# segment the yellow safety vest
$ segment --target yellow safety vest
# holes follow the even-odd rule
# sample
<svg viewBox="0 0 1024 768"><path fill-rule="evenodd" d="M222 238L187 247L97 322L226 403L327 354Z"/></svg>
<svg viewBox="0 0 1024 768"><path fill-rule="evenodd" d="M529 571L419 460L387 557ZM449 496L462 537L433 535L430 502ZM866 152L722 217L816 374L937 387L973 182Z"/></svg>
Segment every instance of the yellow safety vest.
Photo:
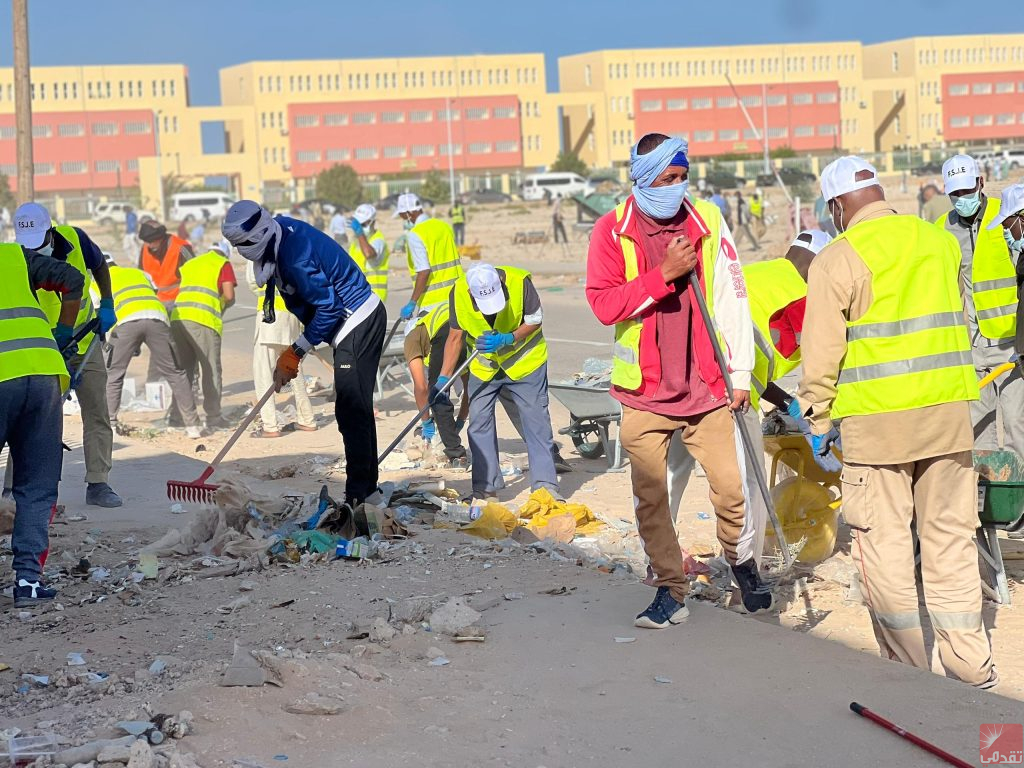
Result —
<svg viewBox="0 0 1024 768"><path fill-rule="evenodd" d="M171 314L171 320L190 321L209 328L221 334L223 329L222 310L222 301L219 288L219 276L227 259L212 250L186 262L180 266L181 286Z"/></svg>
<svg viewBox="0 0 1024 768"><path fill-rule="evenodd" d="M463 224L465 221L464 207L460 204L454 204L451 209L451 218L452 224Z"/></svg>
<svg viewBox="0 0 1024 768"><path fill-rule="evenodd" d="M751 403L756 407L767 385L797 368L801 362L801 353L799 347L789 359L780 354L775 345L778 340L769 323L772 316L792 303L807 296L807 285L791 262L783 258L745 265L743 269L754 330L755 350L755 361L752 373Z"/></svg>
<svg viewBox="0 0 1024 768"><path fill-rule="evenodd" d="M15 244L0 244L0 274L4 275L0 283L0 382L35 375L57 375L63 392L67 390L70 380L67 368L51 332L51 325L31 289L26 261L21 247Z"/></svg>
<svg viewBox="0 0 1024 768"><path fill-rule="evenodd" d="M92 281L91 275L85 264L84 255L78 235L73 227L61 225L54 229L71 244L72 250L67 257L67 263L79 270L85 280L81 307L75 321L75 331L77 332L95 316L95 309L89 298ZM40 306L49 320L51 329L55 327L59 318L61 307L61 297L59 293L48 291L41 291L37 293ZM78 354L84 354L95 335L91 332L82 338L77 347Z"/></svg>
<svg viewBox="0 0 1024 768"><path fill-rule="evenodd" d="M109 268L114 306L118 321L118 326L136 314L146 311L160 312L165 318L167 314L165 306L159 299L146 274L140 269L111 265Z"/></svg>
<svg viewBox="0 0 1024 768"><path fill-rule="evenodd" d="M380 232L375 230L367 239L370 244L378 240L384 243L384 251L379 265L373 269L368 269L367 260L363 252L357 237L349 252L351 257L364 274L373 292L384 302L387 298L387 286L389 270L389 249L385 238Z"/></svg>
<svg viewBox="0 0 1024 768"><path fill-rule="evenodd" d="M993 340L1013 339L1016 333L1017 286L1015 269L1009 250L1000 227L988 231L987 226L999 213L1000 201L992 198L988 198L978 233L972 261L972 292L979 332L986 338ZM935 224L945 232L948 215L958 215L953 211L940 217Z"/></svg>
<svg viewBox="0 0 1024 768"><path fill-rule="evenodd" d="M275 290L274 299L274 307L276 312L288 312L287 308L280 290ZM266 293L266 285L262 286L257 286L255 290L255 294L257 301L257 309L261 314L263 307L264 300ZM218 287L218 295L219 293L219 285Z"/></svg>
<svg viewBox="0 0 1024 768"><path fill-rule="evenodd" d="M630 319L615 324L615 340L613 354L612 384L627 390L634 391L641 389L643 381L640 359L640 341L642 326L642 319ZM709 234L701 239L701 257L705 286L705 299L710 316L714 319L713 289L714 267L721 226L721 211L712 203L698 199L694 204L695 209L708 228ZM617 239L623 253L626 282L636 279L639 275L639 265L635 245L628 236L618 235ZM626 205L625 201L615 208L616 231L623 220ZM709 255L707 251L712 244L714 252Z"/></svg>
<svg viewBox="0 0 1024 768"><path fill-rule="evenodd" d="M871 272L872 303L862 318L847 322L847 349L838 378L837 395L832 408L832 418L909 410L944 403L977 399L979 394L957 281L960 254L953 237L909 215L891 215L858 223L835 240L846 240Z"/></svg>
<svg viewBox="0 0 1024 768"><path fill-rule="evenodd" d="M497 268L504 273L504 285L508 294L506 305L496 316L493 328L474 306L466 278L462 277L456 282L454 290L456 318L459 326L475 341L487 332L512 333L522 325L524 312L524 284L531 274L527 271L507 266ZM491 381L501 369L511 380L521 380L541 367L548 360L547 345L540 327L533 334L495 353L478 355L470 365L470 372L481 381Z"/></svg>
<svg viewBox="0 0 1024 768"><path fill-rule="evenodd" d="M429 218L413 227L412 231L420 237L426 248L430 265L430 272L425 292L419 299L418 308L429 309L448 300L452 287L464 274L459 253L455 244L453 230L448 224L437 218ZM407 244L408 257L411 271L413 269L411 250Z"/></svg>
<svg viewBox="0 0 1024 768"><path fill-rule="evenodd" d="M759 198L751 198L749 202L749 210L752 217L759 218L763 215L763 200Z"/></svg>
<svg viewBox="0 0 1024 768"><path fill-rule="evenodd" d="M417 321L417 325L423 325L428 333L428 339L433 340L436 335L445 327L449 324L450 314L450 305L447 301L438 305L427 314ZM430 360L429 346L428 353L423 359L424 365L429 366Z"/></svg>

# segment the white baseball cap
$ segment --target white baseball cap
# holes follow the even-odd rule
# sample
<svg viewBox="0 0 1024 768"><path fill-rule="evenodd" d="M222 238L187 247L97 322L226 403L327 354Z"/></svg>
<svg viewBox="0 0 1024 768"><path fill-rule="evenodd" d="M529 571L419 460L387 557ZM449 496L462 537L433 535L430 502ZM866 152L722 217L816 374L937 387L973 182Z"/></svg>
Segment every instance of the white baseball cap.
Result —
<svg viewBox="0 0 1024 768"><path fill-rule="evenodd" d="M496 269L491 264L481 264L472 267L465 273L470 292L480 312L485 315L491 315L499 313L507 304L500 277Z"/></svg>
<svg viewBox="0 0 1024 768"><path fill-rule="evenodd" d="M876 169L869 163L861 157L852 155L839 158L828 165L822 170L820 180L822 197L826 202L844 194L872 186L880 186ZM866 171L871 173L870 177L858 180L856 175Z"/></svg>
<svg viewBox="0 0 1024 768"><path fill-rule="evenodd" d="M827 233L819 229L807 229L800 232L791 243L789 247L801 247L817 255L832 241L832 237ZM806 237L810 237L810 242L807 241Z"/></svg>
<svg viewBox="0 0 1024 768"><path fill-rule="evenodd" d="M377 213L376 209L372 204L365 203L358 206L353 213L353 216L362 226L375 218Z"/></svg>
<svg viewBox="0 0 1024 768"><path fill-rule="evenodd" d="M988 225L987 229L993 229L1001 225L1009 217L1024 210L1024 183L1019 183L1007 187L1003 190L1001 195L999 213L992 222Z"/></svg>
<svg viewBox="0 0 1024 768"><path fill-rule="evenodd" d="M408 213L422 209L422 204L416 193L404 193L399 195L396 206L395 212L393 217L404 213Z"/></svg>
<svg viewBox="0 0 1024 768"><path fill-rule="evenodd" d="M969 155L959 154L951 157L944 162L942 168L942 174L944 182L944 193L948 195L957 191L973 189L977 184L980 174L976 160Z"/></svg>
<svg viewBox="0 0 1024 768"><path fill-rule="evenodd" d="M20 245L29 249L36 249L43 245L48 231L51 227L51 218L46 208L33 202L20 205L14 215L15 240Z"/></svg>

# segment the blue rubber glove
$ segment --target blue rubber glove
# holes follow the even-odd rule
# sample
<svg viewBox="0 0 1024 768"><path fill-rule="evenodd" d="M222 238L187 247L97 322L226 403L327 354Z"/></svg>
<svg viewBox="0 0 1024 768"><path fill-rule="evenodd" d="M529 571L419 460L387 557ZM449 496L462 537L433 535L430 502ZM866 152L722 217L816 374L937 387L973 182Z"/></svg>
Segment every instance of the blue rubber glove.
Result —
<svg viewBox="0 0 1024 768"><path fill-rule="evenodd" d="M114 308L113 298L101 298L98 313L100 331L101 335L105 335L117 324L117 319Z"/></svg>
<svg viewBox="0 0 1024 768"><path fill-rule="evenodd" d="M843 464L831 453L832 446L840 442L840 433L838 428L833 426L825 435L811 435L811 445L817 465L827 472L840 472Z"/></svg>
<svg viewBox="0 0 1024 768"><path fill-rule="evenodd" d="M484 334L478 341L477 347L481 353L487 354L495 352L504 347L513 345L515 340L513 333L500 333L492 331Z"/></svg>
<svg viewBox="0 0 1024 768"><path fill-rule="evenodd" d="M790 400L787 409L788 416L794 420L802 433L806 435L810 433L810 426L801 411L801 406L795 397Z"/></svg>
<svg viewBox="0 0 1024 768"><path fill-rule="evenodd" d="M75 349L66 349L70 342L74 334L74 327L59 323L53 328L52 333L59 350L66 356L74 355Z"/></svg>
<svg viewBox="0 0 1024 768"><path fill-rule="evenodd" d="M349 225L354 234L357 238L364 236L364 229L361 223L353 216L349 221Z"/></svg>
<svg viewBox="0 0 1024 768"><path fill-rule="evenodd" d="M451 401L447 393L442 393L440 390L450 381L450 377L442 375L438 377L436 383L430 388L429 401L431 405L451 405Z"/></svg>
<svg viewBox="0 0 1024 768"><path fill-rule="evenodd" d="M422 428L421 430L423 439L428 442L432 440L436 434L436 425L432 418L422 422Z"/></svg>
<svg viewBox="0 0 1024 768"><path fill-rule="evenodd" d="M400 316L402 320L408 320L412 318L416 308L416 304L414 301L410 301L402 308L400 312Z"/></svg>

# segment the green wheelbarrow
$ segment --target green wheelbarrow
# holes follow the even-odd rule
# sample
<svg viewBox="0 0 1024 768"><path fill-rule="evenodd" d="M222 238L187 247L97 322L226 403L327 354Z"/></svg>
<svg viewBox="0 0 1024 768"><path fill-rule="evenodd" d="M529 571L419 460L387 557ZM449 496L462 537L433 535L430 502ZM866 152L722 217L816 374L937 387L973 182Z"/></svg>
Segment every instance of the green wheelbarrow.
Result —
<svg viewBox="0 0 1024 768"><path fill-rule="evenodd" d="M1011 601L1005 569L998 537L998 531L1015 532L1024 528L1024 459L1013 451L999 450L974 450L973 457L975 470L978 474L978 510L977 547L988 572L982 580L982 588L986 595L1000 604L1008 605Z"/></svg>

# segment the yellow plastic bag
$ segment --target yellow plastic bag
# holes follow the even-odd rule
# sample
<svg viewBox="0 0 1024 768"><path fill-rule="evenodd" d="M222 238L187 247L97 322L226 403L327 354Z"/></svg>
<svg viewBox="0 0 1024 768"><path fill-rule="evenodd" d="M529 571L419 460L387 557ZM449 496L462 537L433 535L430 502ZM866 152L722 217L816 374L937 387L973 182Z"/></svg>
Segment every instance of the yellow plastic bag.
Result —
<svg viewBox="0 0 1024 768"><path fill-rule="evenodd" d="M541 488L534 492L520 511L520 518L530 521L525 526L534 532L547 525L551 519L568 514L573 516L576 526L575 535L590 535L602 529L604 525L586 505L557 501L547 489Z"/></svg>
<svg viewBox="0 0 1024 768"><path fill-rule="evenodd" d="M490 502L482 510L480 517L464 526L458 528L462 532L485 539L504 539L517 527L518 523L516 516L501 504Z"/></svg>

